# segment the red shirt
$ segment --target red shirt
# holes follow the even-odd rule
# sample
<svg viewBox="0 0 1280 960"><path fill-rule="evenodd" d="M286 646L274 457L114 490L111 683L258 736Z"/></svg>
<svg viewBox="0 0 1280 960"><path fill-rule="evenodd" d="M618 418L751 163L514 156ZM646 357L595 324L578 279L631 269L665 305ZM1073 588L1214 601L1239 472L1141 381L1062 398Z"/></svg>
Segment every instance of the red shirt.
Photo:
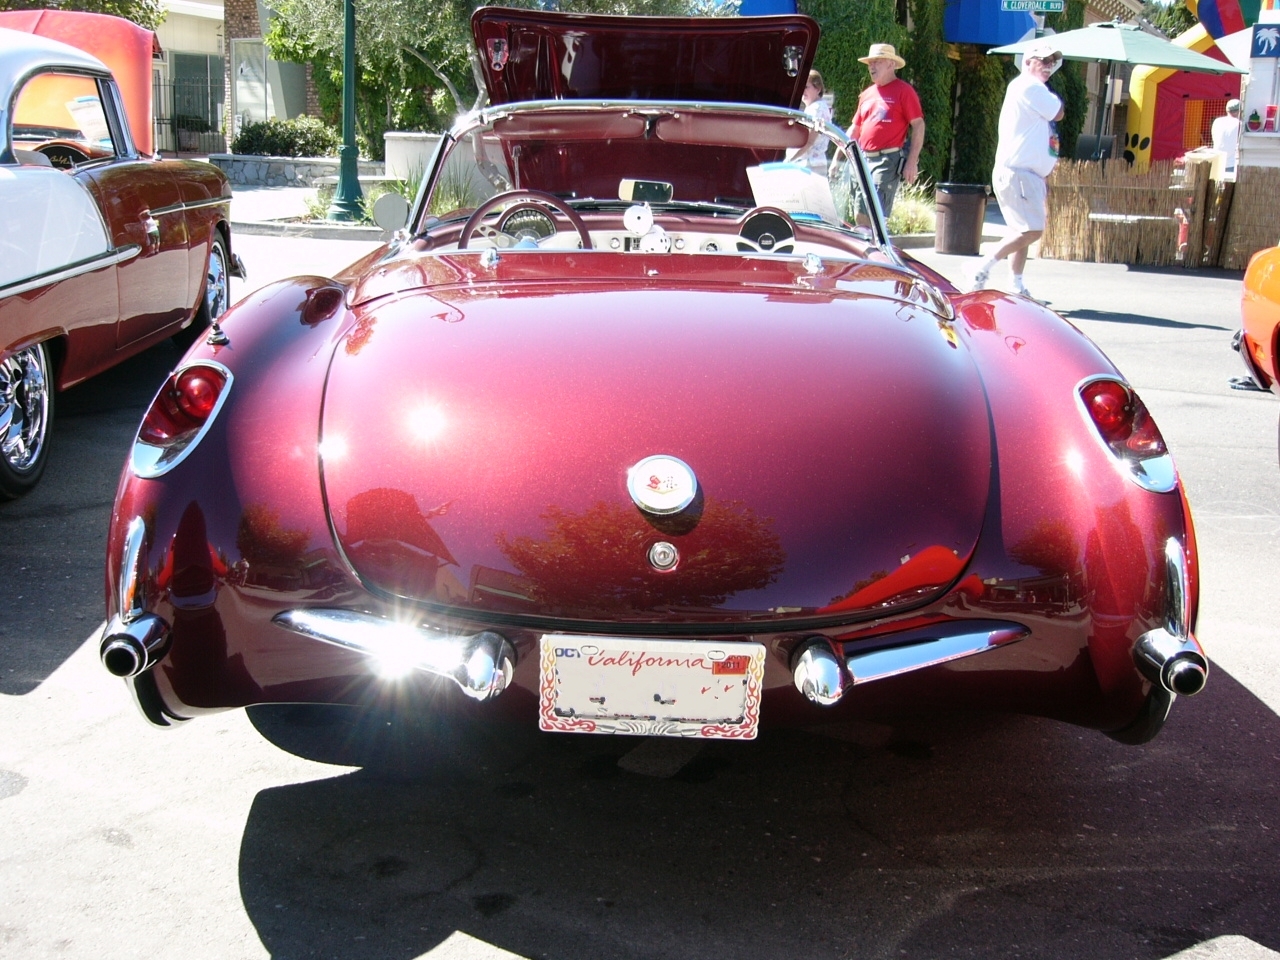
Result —
<svg viewBox="0 0 1280 960"><path fill-rule="evenodd" d="M899 148L906 142L911 122L923 117L920 101L914 88L904 80L896 78L885 85L873 84L861 93L851 126L853 137L863 150L870 151Z"/></svg>

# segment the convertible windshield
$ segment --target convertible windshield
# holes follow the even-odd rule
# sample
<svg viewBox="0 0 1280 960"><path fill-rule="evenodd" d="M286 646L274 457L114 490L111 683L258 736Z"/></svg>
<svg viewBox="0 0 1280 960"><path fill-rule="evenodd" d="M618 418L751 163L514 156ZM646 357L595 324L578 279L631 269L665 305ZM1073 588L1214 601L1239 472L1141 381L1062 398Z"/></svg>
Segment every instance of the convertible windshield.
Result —
<svg viewBox="0 0 1280 960"><path fill-rule="evenodd" d="M462 121L449 138L423 201L423 212L444 221L464 219L483 206L501 215L501 195L537 200L532 194L550 195L572 211L621 210L636 204L646 204L655 214L674 213L732 218L763 207L795 222L855 235L862 244L877 237L878 210L866 203L864 182L853 149L834 127L816 125L801 113L778 108L655 104L577 104L549 103L500 109ZM550 227L533 234L543 247L549 245ZM520 225L548 218L528 215L518 218Z"/></svg>

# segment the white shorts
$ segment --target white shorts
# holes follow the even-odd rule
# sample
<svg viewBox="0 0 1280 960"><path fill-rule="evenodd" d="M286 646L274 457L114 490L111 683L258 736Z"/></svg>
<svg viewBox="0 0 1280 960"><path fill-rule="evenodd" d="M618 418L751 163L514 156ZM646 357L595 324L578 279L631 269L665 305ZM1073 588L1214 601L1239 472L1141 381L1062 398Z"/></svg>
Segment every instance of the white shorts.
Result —
<svg viewBox="0 0 1280 960"><path fill-rule="evenodd" d="M1046 221L1046 207L1047 189L1045 179L1030 171L997 166L993 173L993 188L1003 216L1007 224L1018 233L1044 230Z"/></svg>

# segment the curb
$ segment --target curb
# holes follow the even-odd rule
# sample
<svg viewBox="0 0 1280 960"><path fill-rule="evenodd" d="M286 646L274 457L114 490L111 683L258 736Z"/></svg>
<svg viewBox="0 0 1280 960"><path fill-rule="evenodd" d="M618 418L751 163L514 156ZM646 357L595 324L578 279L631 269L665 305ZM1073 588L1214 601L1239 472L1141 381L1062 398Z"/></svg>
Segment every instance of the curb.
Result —
<svg viewBox="0 0 1280 960"><path fill-rule="evenodd" d="M372 226L314 223L255 221L244 222L232 221L230 224L233 234L255 236L274 236L331 240L335 239L383 242L388 238L380 227Z"/></svg>
<svg viewBox="0 0 1280 960"><path fill-rule="evenodd" d="M900 249L908 249L931 248L935 246L936 240L936 234L931 233L927 234L915 234L890 237L892 244ZM1002 234L992 234L984 230L981 239L983 243L1005 239Z"/></svg>

